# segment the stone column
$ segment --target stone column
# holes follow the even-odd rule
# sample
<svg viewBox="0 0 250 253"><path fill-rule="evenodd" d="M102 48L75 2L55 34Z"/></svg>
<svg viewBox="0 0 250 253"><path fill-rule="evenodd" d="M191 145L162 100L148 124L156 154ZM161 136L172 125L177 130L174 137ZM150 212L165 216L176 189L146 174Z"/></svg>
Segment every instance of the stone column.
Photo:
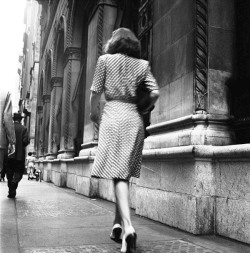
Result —
<svg viewBox="0 0 250 253"><path fill-rule="evenodd" d="M88 46L87 59L86 74L85 97L86 102L85 105L85 112L83 140L82 149L80 152L79 156L83 156L88 155L94 152L97 145L99 128L99 124L94 124L90 120L89 116L90 112L89 102L90 94L90 89L98 57L102 54L102 49L104 44L111 36L115 25L117 14L117 6L116 1L99 1L96 10L93 14L92 18L89 24L88 37ZM104 105L104 99L101 99L100 106L100 113Z"/></svg>
<svg viewBox="0 0 250 253"><path fill-rule="evenodd" d="M44 95L43 98L43 119L42 128L43 134L42 132L43 149L43 155L45 159L48 152L48 141L49 125L49 121L50 103L50 95Z"/></svg>
<svg viewBox="0 0 250 253"><path fill-rule="evenodd" d="M37 108L37 112L36 129L36 134L35 139L36 137L36 143L37 157L41 157L42 155L42 147L41 143L42 127L41 123L43 112L43 108L40 104Z"/></svg>
<svg viewBox="0 0 250 253"><path fill-rule="evenodd" d="M46 158L48 160L52 160L56 158L57 157L58 147L60 144L60 130L61 125L57 118L60 109L60 105L62 97L62 88L63 78L61 77L54 77L51 79L52 89L51 97L50 116L49 130L48 145L48 154Z"/></svg>
<svg viewBox="0 0 250 253"><path fill-rule="evenodd" d="M78 105L78 97L72 102L72 97L76 88L77 80L80 72L81 48L72 47L68 47L65 52L66 65L64 74L63 83L63 90L62 111L61 132L60 149L58 153L58 158L70 158L74 156L74 139L77 135L78 119L78 107L75 105Z"/></svg>

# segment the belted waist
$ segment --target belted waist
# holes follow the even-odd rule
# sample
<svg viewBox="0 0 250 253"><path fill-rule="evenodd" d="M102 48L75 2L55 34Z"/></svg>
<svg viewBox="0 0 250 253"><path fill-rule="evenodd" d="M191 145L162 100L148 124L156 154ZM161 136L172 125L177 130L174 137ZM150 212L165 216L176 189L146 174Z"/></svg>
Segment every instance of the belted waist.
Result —
<svg viewBox="0 0 250 253"><path fill-rule="evenodd" d="M136 104L136 98L134 99L129 100L119 99L107 99L106 97L107 102L114 101L118 101L123 103L127 103Z"/></svg>

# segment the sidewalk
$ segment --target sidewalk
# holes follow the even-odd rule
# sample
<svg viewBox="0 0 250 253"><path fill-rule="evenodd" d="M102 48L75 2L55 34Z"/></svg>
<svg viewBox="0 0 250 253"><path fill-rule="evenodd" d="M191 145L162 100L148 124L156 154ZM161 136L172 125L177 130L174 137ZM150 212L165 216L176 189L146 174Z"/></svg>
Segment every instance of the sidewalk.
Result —
<svg viewBox="0 0 250 253"><path fill-rule="evenodd" d="M109 236L114 215L114 204L103 200L95 199L90 199L76 193L72 190L64 188L59 188L44 182L28 181L25 175L17 190L17 196L15 200L7 198L8 187L6 182L0 182L0 210L1 220L0 253L66 253L104 252L108 253L119 252L121 245L110 240ZM138 216L133 213L132 219L138 235L137 248L137 253L155 252L160 253L192 253L209 253L213 252L222 253L250 253L250 246L220 237L214 236L195 236L153 221Z"/></svg>

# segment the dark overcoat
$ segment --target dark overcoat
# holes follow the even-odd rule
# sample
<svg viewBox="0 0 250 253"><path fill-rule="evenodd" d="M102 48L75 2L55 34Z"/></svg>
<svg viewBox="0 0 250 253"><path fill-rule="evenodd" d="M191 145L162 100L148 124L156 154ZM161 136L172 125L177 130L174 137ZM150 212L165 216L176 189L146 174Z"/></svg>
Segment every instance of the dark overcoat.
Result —
<svg viewBox="0 0 250 253"><path fill-rule="evenodd" d="M29 144L29 140L27 128L15 121L14 124L16 137L15 152L15 153L9 156L9 158L14 159L18 161L25 161L25 147Z"/></svg>

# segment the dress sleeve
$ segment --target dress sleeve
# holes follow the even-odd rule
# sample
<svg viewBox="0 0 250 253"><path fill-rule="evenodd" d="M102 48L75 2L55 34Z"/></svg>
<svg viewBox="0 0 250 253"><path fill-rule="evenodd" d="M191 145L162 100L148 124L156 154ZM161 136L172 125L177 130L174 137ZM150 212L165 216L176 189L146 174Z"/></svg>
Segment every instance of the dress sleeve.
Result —
<svg viewBox="0 0 250 253"><path fill-rule="evenodd" d="M151 71L151 68L149 64L146 71L146 76L144 82L148 90L158 90L159 88L159 87L156 80L153 75Z"/></svg>
<svg viewBox="0 0 250 253"><path fill-rule="evenodd" d="M94 75L92 85L90 89L90 90L95 92L98 93L102 93L104 88L105 81L106 75L105 61L104 56L100 56L98 59Z"/></svg>

